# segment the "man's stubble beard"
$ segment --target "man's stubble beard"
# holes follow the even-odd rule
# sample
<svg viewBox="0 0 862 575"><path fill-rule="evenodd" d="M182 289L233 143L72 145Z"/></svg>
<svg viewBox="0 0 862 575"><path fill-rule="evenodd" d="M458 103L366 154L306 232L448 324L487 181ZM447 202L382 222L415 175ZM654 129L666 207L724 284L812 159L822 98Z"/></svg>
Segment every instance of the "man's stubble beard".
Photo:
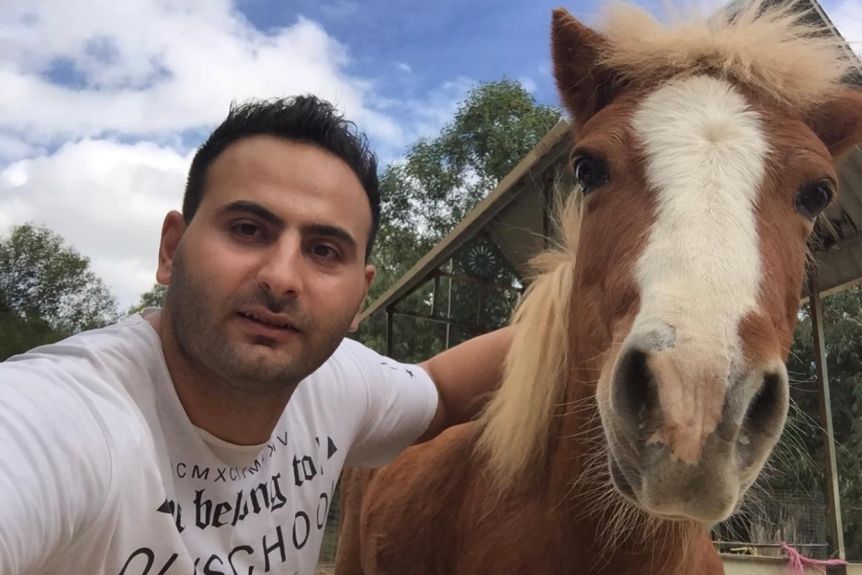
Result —
<svg viewBox="0 0 862 575"><path fill-rule="evenodd" d="M205 282L196 280L187 268L182 249L177 249L172 266L172 273L165 300L164 311L170 318L172 335L179 352L193 369L214 380L212 384L225 386L239 395L252 395L259 396L292 392L301 381L326 361L338 347L347 333L352 317L348 318L327 334L321 334L313 321L304 314L295 298L285 298L279 301L260 288L249 294L237 294L226 310L223 305L216 305L209 300ZM302 323L302 332L295 335L307 344L302 346L299 356L284 354L275 362L271 357L263 360L252 353L255 346L265 346L265 341L253 344L251 340L242 343L228 338L224 313L233 313L250 306L263 306L274 313L286 313ZM317 342L312 339L315 334L320 336Z"/></svg>

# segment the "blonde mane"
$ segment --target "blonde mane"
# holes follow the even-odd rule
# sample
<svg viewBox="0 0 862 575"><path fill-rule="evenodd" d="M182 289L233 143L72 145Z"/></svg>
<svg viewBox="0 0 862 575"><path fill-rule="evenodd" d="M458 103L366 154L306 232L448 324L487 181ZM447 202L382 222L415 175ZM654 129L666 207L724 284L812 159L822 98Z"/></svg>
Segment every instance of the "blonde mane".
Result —
<svg viewBox="0 0 862 575"><path fill-rule="evenodd" d="M493 480L502 488L511 485L531 462L544 463L548 451L551 415L561 396L568 373L569 327L575 260L581 217L580 191L574 191L558 208L555 220L561 240L558 247L539 254L531 263L538 274L515 309L511 324L517 327L504 365L504 377L500 389L487 406L479 421L481 430L476 448L486 456Z"/></svg>
<svg viewBox="0 0 862 575"><path fill-rule="evenodd" d="M845 46L824 27L806 23L806 13L800 10L797 1L778 6L768 6L766 0L754 0L744 4L734 3L712 17L695 19L663 25L642 9L630 4L613 4L606 13L602 31L608 40L601 62L628 80L637 82L703 73L717 74L756 88L778 101L797 108L804 109L828 99L853 66Z"/></svg>

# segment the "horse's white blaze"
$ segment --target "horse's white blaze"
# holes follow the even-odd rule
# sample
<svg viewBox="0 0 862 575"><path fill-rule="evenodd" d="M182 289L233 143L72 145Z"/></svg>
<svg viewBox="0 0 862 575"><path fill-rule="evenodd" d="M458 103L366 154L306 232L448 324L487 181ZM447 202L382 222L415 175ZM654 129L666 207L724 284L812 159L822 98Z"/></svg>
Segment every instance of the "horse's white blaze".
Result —
<svg viewBox="0 0 862 575"><path fill-rule="evenodd" d="M671 375L659 387L659 398L669 427L684 426L686 435L706 436L717 424L725 391L744 363L738 331L740 320L757 305L762 272L755 209L758 190L764 175L768 145L757 113L751 110L743 96L730 83L702 75L668 83L646 98L634 113L633 128L645 154L646 177L656 203L656 220L647 237L644 250L636 264L635 276L640 290L641 306L628 340L671 341L666 353L657 354L655 367ZM700 448L690 444L689 453L695 461ZM660 441L676 442L674 437L655 437Z"/></svg>

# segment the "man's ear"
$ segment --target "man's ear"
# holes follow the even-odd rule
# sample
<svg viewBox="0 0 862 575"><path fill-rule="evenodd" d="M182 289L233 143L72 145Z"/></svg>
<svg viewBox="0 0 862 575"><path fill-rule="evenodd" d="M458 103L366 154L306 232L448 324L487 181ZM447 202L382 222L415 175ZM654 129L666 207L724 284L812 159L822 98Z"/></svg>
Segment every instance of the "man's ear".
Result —
<svg viewBox="0 0 862 575"><path fill-rule="evenodd" d="M368 291L376 273L376 268L372 265L365 265L365 289L357 311L351 323L348 332L352 333L358 330L360 319L364 306Z"/></svg>
<svg viewBox="0 0 862 575"><path fill-rule="evenodd" d="M806 122L816 134L824 143L832 156L836 158L849 151L854 147L862 142L862 90L843 88L838 91L836 96L815 107L806 118Z"/></svg>
<svg viewBox="0 0 862 575"><path fill-rule="evenodd" d="M616 81L615 74L601 65L601 54L608 41L603 35L582 24L563 8L553 10L551 37L552 37L552 56L555 80L563 103L573 116L575 126L578 130L596 113L613 99Z"/></svg>
<svg viewBox="0 0 862 575"><path fill-rule="evenodd" d="M171 282L173 264L178 246L186 227L185 219L180 212L174 211L170 211L165 217L162 228L158 259L158 267L156 275L157 282L162 285L169 285Z"/></svg>

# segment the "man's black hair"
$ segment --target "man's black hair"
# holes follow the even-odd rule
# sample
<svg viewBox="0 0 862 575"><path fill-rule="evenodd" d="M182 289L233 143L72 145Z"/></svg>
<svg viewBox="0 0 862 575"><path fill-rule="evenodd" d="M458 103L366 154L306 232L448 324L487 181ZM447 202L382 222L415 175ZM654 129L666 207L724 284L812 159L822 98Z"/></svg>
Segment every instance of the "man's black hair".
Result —
<svg viewBox="0 0 862 575"><path fill-rule="evenodd" d="M370 204L372 215L372 224L366 249L366 261L370 255L379 224L380 210L379 187L376 158L369 148L367 138L359 131L354 123L346 120L331 104L312 95L280 99L248 102L238 105L232 105L227 117L215 130L197 151L192 161L185 190L182 212L186 223L191 221L198 208L204 193L207 170L214 160L231 144L243 138L258 135L269 135L292 141L313 144L339 157L352 169L365 190Z"/></svg>

